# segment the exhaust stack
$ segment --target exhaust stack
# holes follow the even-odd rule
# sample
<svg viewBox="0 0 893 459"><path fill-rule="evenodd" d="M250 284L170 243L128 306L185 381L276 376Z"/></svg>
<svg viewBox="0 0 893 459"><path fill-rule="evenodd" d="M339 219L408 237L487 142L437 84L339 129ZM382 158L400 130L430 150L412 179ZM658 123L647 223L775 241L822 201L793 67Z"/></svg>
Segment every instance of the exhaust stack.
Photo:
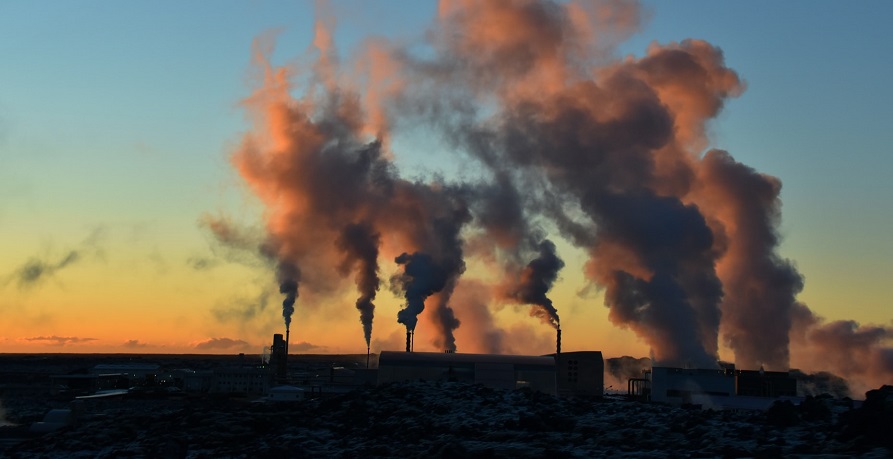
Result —
<svg viewBox="0 0 893 459"><path fill-rule="evenodd" d="M406 335L406 352L412 352L411 345L412 347L412 332L409 330L407 330Z"/></svg>
<svg viewBox="0 0 893 459"><path fill-rule="evenodd" d="M282 334L273 334L273 343L271 347L271 351L270 368L274 373L277 383L284 383L287 378L287 346L283 338Z"/></svg>
<svg viewBox="0 0 893 459"><path fill-rule="evenodd" d="M561 329L557 327L556 332L556 355L561 353Z"/></svg>

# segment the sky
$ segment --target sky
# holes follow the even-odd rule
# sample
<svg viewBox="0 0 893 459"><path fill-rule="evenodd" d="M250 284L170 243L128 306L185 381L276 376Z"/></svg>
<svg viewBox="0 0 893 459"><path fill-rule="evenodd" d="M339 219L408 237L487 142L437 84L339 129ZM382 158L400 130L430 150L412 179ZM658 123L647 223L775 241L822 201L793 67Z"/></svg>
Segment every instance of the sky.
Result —
<svg viewBox="0 0 893 459"><path fill-rule="evenodd" d="M274 64L293 66L299 75L314 37L314 3L301 1L123 2L85 0L77 2L0 2L0 301L0 352L260 353L283 328L279 292L271 265L221 245L209 231L210 222L225 219L252 231L263 232L265 209L230 162L251 124L243 102L252 93L257 74L251 67L252 42L275 37ZM615 57L643 56L650 45L699 38L723 50L726 65L742 77L747 87L709 125L709 147L727 150L739 161L783 182L780 255L791 260L806 280L798 299L827 320L854 320L862 324L893 325L886 278L893 269L893 191L890 122L893 118L893 43L887 32L893 7L888 1L644 2L640 29L616 48ZM610 323L602 292L588 287L582 271L587 255L557 237L558 251L566 265L550 295L562 316L563 350L601 350L608 356L648 356L650 347L633 332ZM365 37L376 36L407 43L422 38L437 12L435 2L381 1L333 1L334 39L340 57L348 61ZM325 297L298 298L291 330L292 352L362 353L366 348L350 290ZM394 140L395 160L404 176L423 177L457 172L426 138L410 134ZM554 332L529 316L525 308L493 305L495 321L512 335L518 352L551 353ZM395 319L403 300L384 287L378 294L372 351L401 347L404 328ZM461 326L456 332L458 349L476 350ZM420 338L416 350L438 350ZM386 276L398 268L382 263Z"/></svg>

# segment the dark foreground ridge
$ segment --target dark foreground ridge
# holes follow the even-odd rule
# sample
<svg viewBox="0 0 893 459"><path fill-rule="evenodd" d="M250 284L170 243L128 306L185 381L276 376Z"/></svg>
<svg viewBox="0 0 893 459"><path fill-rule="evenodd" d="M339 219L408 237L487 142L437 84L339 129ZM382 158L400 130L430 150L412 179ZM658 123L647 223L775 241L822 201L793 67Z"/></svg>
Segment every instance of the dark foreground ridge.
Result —
<svg viewBox="0 0 893 459"><path fill-rule="evenodd" d="M810 398L799 406L779 404L766 412L739 412L703 410L693 407L675 407L607 398L599 400L562 399L527 390L501 391L463 383L404 382L365 388L327 398L290 402L259 402L223 397L123 400L87 408L74 425L11 445L1 456L12 458L126 457L250 458L303 457L803 457L836 455L890 458L893 446L889 433L893 431L893 386L870 392L862 408L850 409L829 397Z"/></svg>

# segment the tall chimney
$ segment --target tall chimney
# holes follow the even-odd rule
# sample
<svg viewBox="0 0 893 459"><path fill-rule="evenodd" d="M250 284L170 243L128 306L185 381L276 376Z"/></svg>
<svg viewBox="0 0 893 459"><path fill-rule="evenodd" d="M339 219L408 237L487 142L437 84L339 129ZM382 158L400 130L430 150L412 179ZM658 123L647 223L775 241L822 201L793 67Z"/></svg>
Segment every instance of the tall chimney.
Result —
<svg viewBox="0 0 893 459"><path fill-rule="evenodd" d="M370 352L370 348L367 344L367 357L366 366L367 370L369 368Z"/></svg>
<svg viewBox="0 0 893 459"><path fill-rule="evenodd" d="M281 383L286 380L287 376L286 344L281 334L273 334L273 343L271 347L271 367L274 372L277 383Z"/></svg>
<svg viewBox="0 0 893 459"><path fill-rule="evenodd" d="M556 341L556 354L560 354L561 352L561 329L559 328L555 330L557 330Z"/></svg>
<svg viewBox="0 0 893 459"><path fill-rule="evenodd" d="M290 330L290 326L286 324L285 346L285 354L287 357L288 353L289 339Z"/></svg>
<svg viewBox="0 0 893 459"><path fill-rule="evenodd" d="M406 352L411 352L411 332L408 328L406 334Z"/></svg>

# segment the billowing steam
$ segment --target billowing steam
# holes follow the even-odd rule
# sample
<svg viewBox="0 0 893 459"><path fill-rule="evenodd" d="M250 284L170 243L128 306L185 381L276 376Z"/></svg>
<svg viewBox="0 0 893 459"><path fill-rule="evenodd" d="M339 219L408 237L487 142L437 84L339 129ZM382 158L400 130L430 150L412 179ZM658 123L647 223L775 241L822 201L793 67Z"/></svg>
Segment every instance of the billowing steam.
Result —
<svg viewBox="0 0 893 459"><path fill-rule="evenodd" d="M369 40L357 54L357 61L342 62L332 42L332 16L320 20L297 86L293 69L277 68L268 62L269 49L259 46L255 56L263 81L246 103L255 125L233 156L233 164L266 207L266 227L286 299L282 310L288 324L300 282L304 293L329 295L340 287L340 278L353 270L359 294L357 303L367 344L370 338L379 256L391 278L391 286L405 301L397 320L412 332L421 316L434 323L434 345L455 350L454 330L461 324L450 302L470 256L503 270L503 280L523 271L520 282L506 290L505 282L492 287L505 302L536 304L535 315L558 327L558 314L547 295L563 265L550 238L561 237L590 256L584 268L588 281L603 290L611 322L634 331L651 346L655 364L716 367L720 339L734 352L738 369L789 369L792 342L835 342L834 348L862 352L877 375L891 376L888 329L824 324L796 300L804 281L791 262L778 255L781 181L740 164L727 152L707 149L707 125L746 85L726 64L721 49L699 39L651 46L643 57L615 58L613 47L638 27L638 5L627 1L584 2L443 0L424 43ZM456 155L449 159L475 172L449 179L406 180L397 168L394 138L420 133ZM834 371L848 377L868 374L843 365ZM539 257L530 262L531 241L539 241ZM484 336L502 336L489 332L489 325L473 327Z"/></svg>

